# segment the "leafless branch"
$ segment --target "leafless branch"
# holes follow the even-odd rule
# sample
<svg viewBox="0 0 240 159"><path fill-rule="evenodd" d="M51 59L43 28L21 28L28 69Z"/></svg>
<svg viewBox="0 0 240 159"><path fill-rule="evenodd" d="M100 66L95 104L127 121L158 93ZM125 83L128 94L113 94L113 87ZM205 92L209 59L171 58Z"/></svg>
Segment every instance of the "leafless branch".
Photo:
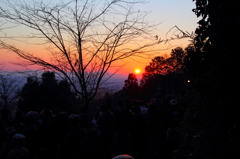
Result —
<svg viewBox="0 0 240 159"><path fill-rule="evenodd" d="M106 80L110 78L113 74L108 74L109 69L115 61L122 60L134 56L142 56L150 54L149 48L164 41L159 39L156 40L152 34L156 26L146 21L147 12L135 11L133 7L139 3L145 3L141 0L137 0L127 1L119 0L103 1L106 3L99 3L95 4L87 0L83 1L73 0L68 3L59 3L55 4L51 3L45 4L41 1L35 1L29 4L23 0L13 1L7 0L3 0L0 10L0 17L6 20L12 24L24 26L31 30L21 37L16 36L12 39L25 39L31 42L38 39L38 44L44 44L52 58L46 60L34 53L29 53L28 51L24 51L13 45L2 41L0 43L2 47L15 53L20 57L32 64L42 66L43 68L52 70L60 74L69 81L77 93L81 95L88 103L96 94L99 88Z"/></svg>
<svg viewBox="0 0 240 159"><path fill-rule="evenodd" d="M184 39L185 38L190 38L188 39L193 40L195 36L195 33L193 32L190 33L186 31L181 30L178 26L174 25L176 26L173 26L166 34L166 38L165 38L166 40L164 41L166 45L167 42L170 46L171 45L170 42L174 40Z"/></svg>

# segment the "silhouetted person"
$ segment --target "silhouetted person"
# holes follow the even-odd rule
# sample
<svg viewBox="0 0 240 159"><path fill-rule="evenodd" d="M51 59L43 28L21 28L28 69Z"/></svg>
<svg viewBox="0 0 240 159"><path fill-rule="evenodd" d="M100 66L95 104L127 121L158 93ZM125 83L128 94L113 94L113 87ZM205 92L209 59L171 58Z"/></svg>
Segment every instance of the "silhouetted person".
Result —
<svg viewBox="0 0 240 159"><path fill-rule="evenodd" d="M171 94L167 94L167 95L163 97L163 106L165 113L167 116L166 120L165 118L167 124L165 128L165 132L166 132L171 123L172 119L176 118L178 114L178 109L177 105L178 103L175 96Z"/></svg>
<svg viewBox="0 0 240 159"><path fill-rule="evenodd" d="M141 110L141 114L142 114L146 121L147 123L148 117L148 110L147 105L144 101L140 100L138 103L139 106Z"/></svg>
<svg viewBox="0 0 240 159"><path fill-rule="evenodd" d="M130 99L126 99L124 103L125 103L126 108L132 113L133 111L132 107L131 103L132 105L132 100Z"/></svg>
<svg viewBox="0 0 240 159"><path fill-rule="evenodd" d="M119 100L117 106L116 114L117 124L118 140L117 139L120 148L119 149L120 153L126 153L127 148L129 145L129 133L130 123L131 115L132 115L130 111L126 107L123 101L121 100Z"/></svg>
<svg viewBox="0 0 240 159"><path fill-rule="evenodd" d="M79 126L79 120L80 120L79 116L75 114L71 114L68 119L69 121L70 126L70 130L67 134L65 138L66 158L76 158L79 152L79 149L78 149L81 143L81 142L85 140L87 136L86 131Z"/></svg>
<svg viewBox="0 0 240 159"><path fill-rule="evenodd" d="M8 118L9 118L9 113L11 112L7 109L2 109L1 112L1 121L6 124L10 124L10 122Z"/></svg>
<svg viewBox="0 0 240 159"><path fill-rule="evenodd" d="M113 142L114 134L116 126L116 118L115 116L111 111L109 107L109 105L103 105L99 108L101 108L101 112L102 112L97 121L97 125L99 126L101 133L101 137L103 146L106 159L110 158L110 147Z"/></svg>
<svg viewBox="0 0 240 159"><path fill-rule="evenodd" d="M24 128L21 132L26 138L25 143L26 141L26 148L30 151L31 155L31 157L34 157L38 148L39 148L41 143L40 144L41 138L40 126L39 124L41 123L38 123L40 119L39 114L35 111L29 111L26 115L24 119Z"/></svg>
<svg viewBox="0 0 240 159"><path fill-rule="evenodd" d="M0 158L3 159L16 159L20 157L30 158L30 152L24 147L25 141L25 136L21 134L15 134L12 138L12 140L4 145L0 153Z"/></svg>
<svg viewBox="0 0 240 159"><path fill-rule="evenodd" d="M179 126L179 121L178 119L174 119L171 124L166 134L166 140L165 140L163 145L162 150L161 158L168 159L172 158L171 157L171 154L174 150L180 146L180 138L181 128Z"/></svg>
<svg viewBox="0 0 240 159"><path fill-rule="evenodd" d="M141 110L139 106L135 107L134 108L134 113L131 118L130 123L130 138L132 150L132 153L135 158L145 158L145 152L147 144L147 131L146 133L147 128L146 126L146 122L142 114L141 115Z"/></svg>
<svg viewBox="0 0 240 159"><path fill-rule="evenodd" d="M92 128L88 130L87 137L88 135L87 139L86 139L80 143L78 150L79 150L78 158L83 159L103 159L102 153L102 149L100 143L98 139L97 130L93 128Z"/></svg>
<svg viewBox="0 0 240 159"><path fill-rule="evenodd" d="M166 116L163 110L160 111L154 104L150 104L148 107L148 157L151 159L151 158L155 158L162 146L165 139L166 133L165 129L166 121Z"/></svg>
<svg viewBox="0 0 240 159"><path fill-rule="evenodd" d="M88 113L87 108L88 107L81 107L80 112L80 117L79 115L80 119L80 127L81 127L86 130L88 131L92 126L91 123L91 119Z"/></svg>
<svg viewBox="0 0 240 159"><path fill-rule="evenodd" d="M46 148L39 148L36 155L36 159L50 159L49 156L49 150Z"/></svg>
<svg viewBox="0 0 240 159"><path fill-rule="evenodd" d="M131 108L133 112L133 114L136 113L134 112L136 107L139 107L139 101L137 100L132 100L131 104Z"/></svg>
<svg viewBox="0 0 240 159"><path fill-rule="evenodd" d="M25 127L24 122L24 113L21 111L17 111L15 114L15 116L12 123L16 131L16 133L20 133L24 128Z"/></svg>
<svg viewBox="0 0 240 159"><path fill-rule="evenodd" d="M11 123L8 118L9 116L9 110L7 109L1 109L1 113L0 118L1 116L0 123L0 136L1 134L0 139L0 146L5 142L7 141L6 133L5 133L7 128L10 128L8 127L12 124ZM12 137L11 135L10 138Z"/></svg>
<svg viewBox="0 0 240 159"><path fill-rule="evenodd" d="M11 139L12 136L14 135L15 131L14 127L12 127L11 123L8 118L9 116L9 110L7 109L1 109L0 112L1 110L0 118L1 116L0 121L0 149L4 143Z"/></svg>
<svg viewBox="0 0 240 159"><path fill-rule="evenodd" d="M56 133L57 139L59 142L59 151L60 151L59 153L60 157L64 159L65 152L66 148L65 142L65 138L70 129L69 122L68 117L69 119L70 114L67 112L60 112L60 113L56 115L56 121L55 119L56 129Z"/></svg>
<svg viewBox="0 0 240 159"><path fill-rule="evenodd" d="M108 98L110 99L106 99L105 104L107 108L108 106L108 108L112 113L116 113L115 112L112 105L113 103L112 99Z"/></svg>
<svg viewBox="0 0 240 159"><path fill-rule="evenodd" d="M163 106L162 104L162 100L159 93L156 93L152 99L151 99L150 103L155 105L157 109L161 110Z"/></svg>
<svg viewBox="0 0 240 159"><path fill-rule="evenodd" d="M52 111L47 109L41 112L42 123L41 126L41 131L42 139L41 137L42 146L49 149L49 152L50 158L54 158L56 156L57 146L57 139L55 123L55 119Z"/></svg>

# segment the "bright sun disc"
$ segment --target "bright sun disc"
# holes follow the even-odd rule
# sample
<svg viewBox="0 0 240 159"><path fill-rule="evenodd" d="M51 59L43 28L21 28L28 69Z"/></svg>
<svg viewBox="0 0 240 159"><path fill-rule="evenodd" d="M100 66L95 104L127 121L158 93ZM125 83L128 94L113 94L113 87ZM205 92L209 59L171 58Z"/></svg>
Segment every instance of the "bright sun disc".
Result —
<svg viewBox="0 0 240 159"><path fill-rule="evenodd" d="M141 72L140 69L136 69L135 72L137 74L139 74Z"/></svg>

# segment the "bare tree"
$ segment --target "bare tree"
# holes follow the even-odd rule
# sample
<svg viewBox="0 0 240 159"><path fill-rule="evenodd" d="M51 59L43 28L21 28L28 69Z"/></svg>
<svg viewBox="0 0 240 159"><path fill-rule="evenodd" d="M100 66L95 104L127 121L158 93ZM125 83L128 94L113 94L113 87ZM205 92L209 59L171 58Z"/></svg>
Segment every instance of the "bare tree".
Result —
<svg viewBox="0 0 240 159"><path fill-rule="evenodd" d="M113 62L134 56L144 56L151 52L147 49L161 41L161 39L156 39L151 34L156 26L145 21L147 13L138 10L134 11L134 6L145 2L144 1L136 0L129 1L121 0L92 1L88 0L73 0L67 3L61 2L56 4L50 3L45 3L42 1L30 1L18 0L14 1L6 0L1 0L0 17L15 25L23 25L29 29L29 35L20 36L20 39L31 40L27 42L32 42L37 39L42 41L42 43L37 43L45 46L52 58L47 60L34 53L31 53L5 41L0 41L0 45L6 49L12 51L25 60L33 64L41 66L45 69L54 71L59 75L67 79L71 84L75 91L82 97L84 106L88 106L91 99L93 99L101 85L115 73L109 74L108 70L113 64ZM16 39L19 37L9 37L7 38Z"/></svg>
<svg viewBox="0 0 240 159"><path fill-rule="evenodd" d="M12 109L16 107L18 99L18 93L20 89L23 79L22 77L20 78L16 76L9 74L2 74L4 73L0 74L0 107L3 108L8 109Z"/></svg>

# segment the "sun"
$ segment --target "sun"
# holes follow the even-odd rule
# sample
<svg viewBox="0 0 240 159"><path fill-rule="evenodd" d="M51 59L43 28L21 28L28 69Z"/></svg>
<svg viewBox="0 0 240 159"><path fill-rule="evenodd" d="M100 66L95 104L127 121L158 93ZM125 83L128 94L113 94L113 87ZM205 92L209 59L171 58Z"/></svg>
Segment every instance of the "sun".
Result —
<svg viewBox="0 0 240 159"><path fill-rule="evenodd" d="M142 71L139 69L135 69L135 73L138 74Z"/></svg>

